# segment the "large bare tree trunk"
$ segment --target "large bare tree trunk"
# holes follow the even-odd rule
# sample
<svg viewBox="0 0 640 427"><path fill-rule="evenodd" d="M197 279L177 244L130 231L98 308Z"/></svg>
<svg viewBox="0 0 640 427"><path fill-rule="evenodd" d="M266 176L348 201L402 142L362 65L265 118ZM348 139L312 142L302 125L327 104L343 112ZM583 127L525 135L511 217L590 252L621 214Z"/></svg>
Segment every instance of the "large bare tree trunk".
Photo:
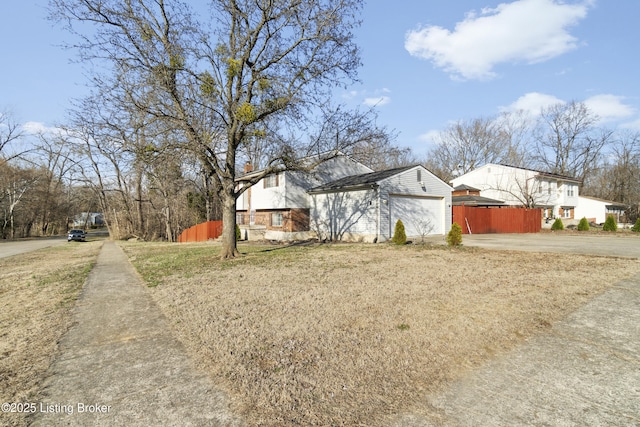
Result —
<svg viewBox="0 0 640 427"><path fill-rule="evenodd" d="M237 249L236 234L236 201L234 189L232 188L225 188L223 195L223 223L221 259L229 259L240 255L240 253Z"/></svg>

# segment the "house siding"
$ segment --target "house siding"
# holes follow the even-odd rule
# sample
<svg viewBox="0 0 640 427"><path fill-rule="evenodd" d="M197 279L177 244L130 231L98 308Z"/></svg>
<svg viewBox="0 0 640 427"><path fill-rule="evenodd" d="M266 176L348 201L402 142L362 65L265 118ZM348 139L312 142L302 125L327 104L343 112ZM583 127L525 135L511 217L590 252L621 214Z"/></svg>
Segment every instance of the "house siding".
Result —
<svg viewBox="0 0 640 427"><path fill-rule="evenodd" d="M360 190L320 193L311 195L312 204L311 213L311 229L316 232L320 239L337 240L354 240L375 241L377 236L377 214L378 198L376 189L362 189Z"/></svg>
<svg viewBox="0 0 640 427"><path fill-rule="evenodd" d="M278 186L265 188L264 179L260 180L237 199L236 206L237 211L293 209L307 209L311 206L307 191L311 188L348 176L372 172L371 169L345 156L339 156L319 164L312 172L298 171L286 171L278 174Z"/></svg>
<svg viewBox="0 0 640 427"><path fill-rule="evenodd" d="M611 201L600 199L584 196L580 196L578 205L575 210L575 219L579 220L584 217L591 222L598 224L602 224L606 221L607 215L612 214L617 218L620 216L615 212L611 212L607 210L607 206L616 205L621 204Z"/></svg>
<svg viewBox="0 0 640 427"><path fill-rule="evenodd" d="M381 203L380 216L380 234L382 239L387 240L392 237L395 226L395 221L392 217L393 214L391 201L394 196L408 196L421 197L429 199L436 199L440 200L440 209L437 213L439 222L437 225L437 230L443 230L445 235L450 230L452 219L451 207L452 197L452 188L434 175L426 169L421 167L416 167L381 181L380 186L380 199L386 201ZM419 169L422 181L418 181L417 175Z"/></svg>

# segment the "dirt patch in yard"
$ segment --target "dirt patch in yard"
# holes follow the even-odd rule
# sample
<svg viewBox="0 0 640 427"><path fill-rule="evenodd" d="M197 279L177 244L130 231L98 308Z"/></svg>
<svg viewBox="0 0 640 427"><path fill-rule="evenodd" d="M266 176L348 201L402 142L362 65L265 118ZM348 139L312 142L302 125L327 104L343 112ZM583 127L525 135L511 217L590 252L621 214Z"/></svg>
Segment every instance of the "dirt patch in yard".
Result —
<svg viewBox="0 0 640 427"><path fill-rule="evenodd" d="M203 244L187 245L129 244L123 245L144 277L153 277L151 293L200 367L205 370L234 397L236 410L246 418L249 425L386 425L392 415L409 411L419 414L426 409L416 406L425 394L434 392L470 370L559 320L617 281L640 272L639 260L587 256L494 251L471 248L455 250L439 247L368 245L320 245L274 250L254 248L241 260L221 262L215 258L216 247Z"/></svg>
<svg viewBox="0 0 640 427"><path fill-rule="evenodd" d="M66 245L0 259L0 399L2 403L32 403L39 383L43 378L56 352L58 341L70 327L72 319L71 311L100 248L101 242ZM0 425L25 425L25 414L13 412L0 413Z"/></svg>

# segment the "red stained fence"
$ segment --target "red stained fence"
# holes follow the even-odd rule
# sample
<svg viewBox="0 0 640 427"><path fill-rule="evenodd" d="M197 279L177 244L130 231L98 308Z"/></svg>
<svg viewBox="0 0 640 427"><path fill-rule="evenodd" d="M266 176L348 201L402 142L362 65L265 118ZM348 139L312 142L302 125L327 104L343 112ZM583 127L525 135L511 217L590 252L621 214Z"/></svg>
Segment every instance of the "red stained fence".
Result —
<svg viewBox="0 0 640 427"><path fill-rule="evenodd" d="M183 231L178 238L178 242L182 243L189 242L199 242L206 241L210 239L215 239L222 234L223 225L222 221L209 221L191 227Z"/></svg>
<svg viewBox="0 0 640 427"><path fill-rule="evenodd" d="M510 233L535 233L541 230L542 213L540 209L531 209L515 207L487 208L479 207L457 206L453 206L453 222L457 222L461 227L464 234Z"/></svg>

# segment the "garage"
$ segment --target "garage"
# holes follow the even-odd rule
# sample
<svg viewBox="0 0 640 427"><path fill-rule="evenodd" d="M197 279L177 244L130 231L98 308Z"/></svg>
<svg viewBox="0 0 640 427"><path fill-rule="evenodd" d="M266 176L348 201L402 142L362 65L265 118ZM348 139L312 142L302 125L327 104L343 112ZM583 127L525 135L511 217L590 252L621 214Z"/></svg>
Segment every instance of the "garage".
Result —
<svg viewBox="0 0 640 427"><path fill-rule="evenodd" d="M312 201L310 210L312 227L318 235L335 240L348 240L383 242L392 238L398 218L403 221L406 235L413 238L430 235L445 235L451 228L451 200L452 188L422 166L416 165L346 177L315 188L309 191Z"/></svg>
<svg viewBox="0 0 640 427"><path fill-rule="evenodd" d="M392 235L398 218L403 222L405 228L405 232L408 237L445 234L445 220L444 215L445 209L445 203L444 198L411 196L412 195L390 195L389 200L391 216L389 234Z"/></svg>

